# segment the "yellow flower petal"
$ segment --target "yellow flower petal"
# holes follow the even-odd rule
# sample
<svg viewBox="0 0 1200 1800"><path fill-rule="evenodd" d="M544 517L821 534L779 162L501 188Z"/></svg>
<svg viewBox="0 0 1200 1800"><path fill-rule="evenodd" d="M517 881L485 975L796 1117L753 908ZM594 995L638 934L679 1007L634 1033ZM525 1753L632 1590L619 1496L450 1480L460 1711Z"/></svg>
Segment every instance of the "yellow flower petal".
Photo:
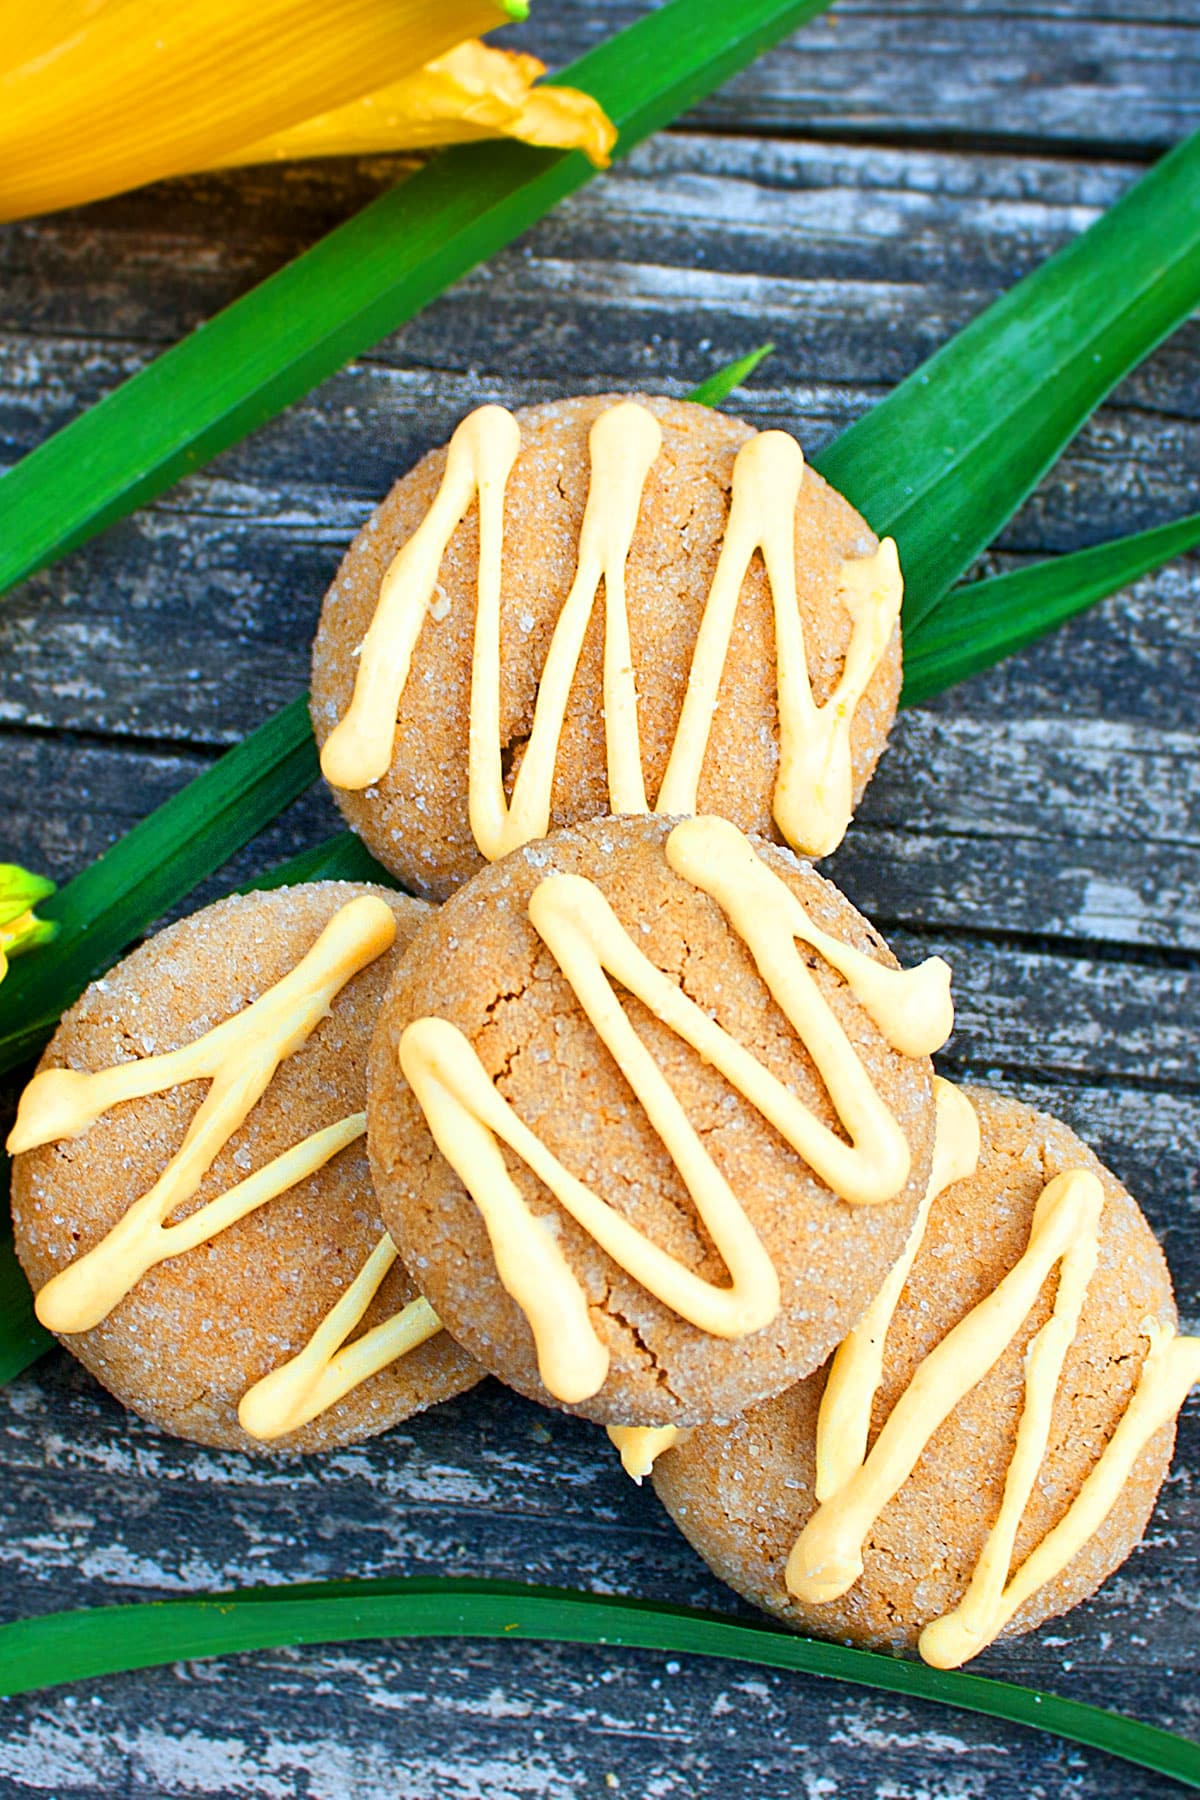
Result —
<svg viewBox="0 0 1200 1800"><path fill-rule="evenodd" d="M335 8L319 0L168 0L0 0L0 220L79 203L168 176L212 165L232 150L354 100L378 85L381 68L396 77L412 72L473 34L525 14L524 0L340 0Z"/></svg>
<svg viewBox="0 0 1200 1800"><path fill-rule="evenodd" d="M507 136L545 147L583 150L597 167L606 167L617 132L593 97L574 89L558 87L531 88L545 67L533 56L492 49L476 41L468 41L414 73L352 103L281 131L220 159L224 165L311 157L417 149L488 137Z"/></svg>

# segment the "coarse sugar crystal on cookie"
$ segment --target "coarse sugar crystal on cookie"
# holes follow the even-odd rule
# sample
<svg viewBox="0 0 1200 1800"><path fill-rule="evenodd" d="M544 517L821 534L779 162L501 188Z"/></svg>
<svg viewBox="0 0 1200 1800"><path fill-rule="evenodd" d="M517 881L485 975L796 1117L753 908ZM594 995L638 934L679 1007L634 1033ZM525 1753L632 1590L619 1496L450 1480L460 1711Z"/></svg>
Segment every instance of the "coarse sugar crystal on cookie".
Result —
<svg viewBox="0 0 1200 1800"><path fill-rule="evenodd" d="M717 814L815 857L836 847L883 749L899 695L901 574L891 539L880 544L862 517L809 467L788 433L753 429L706 407L670 399L603 395L522 408L481 407L398 483L355 540L326 596L313 650L312 712L324 773L350 826L412 891L441 899L483 864L554 827L609 813Z"/></svg>
<svg viewBox="0 0 1200 1800"><path fill-rule="evenodd" d="M365 1150L366 1059L378 1006L398 954L429 909L424 904L369 885L326 882L225 899L163 931L89 988L65 1017L23 1096L14 1133L13 1214L17 1253L36 1293L40 1318L123 1403L170 1432L208 1444L247 1449L318 1450L357 1441L471 1386L483 1373L449 1338L405 1271L379 1217Z"/></svg>
<svg viewBox="0 0 1200 1800"><path fill-rule="evenodd" d="M938 959L902 972L879 936L836 889L789 853L713 817L674 822L647 817L597 820L526 846L477 876L431 917L410 947L382 1008L369 1070L369 1147L378 1199L394 1239L448 1328L484 1364L523 1393L608 1423L658 1425L729 1416L819 1364L862 1311L902 1249L927 1180L933 1133L931 1052L950 1030L949 968Z"/></svg>
<svg viewBox="0 0 1200 1800"><path fill-rule="evenodd" d="M1135 1201L1066 1125L987 1090L939 1085L938 1142L927 1222L877 1301L826 1368L726 1425L684 1434L654 1465L655 1489L688 1539L723 1580L797 1629L862 1645L916 1648L936 1666L957 1666L999 1636L1025 1632L1088 1597L1139 1542L1170 1460L1176 1412L1200 1372L1200 1339L1178 1337L1169 1274L1161 1251Z"/></svg>

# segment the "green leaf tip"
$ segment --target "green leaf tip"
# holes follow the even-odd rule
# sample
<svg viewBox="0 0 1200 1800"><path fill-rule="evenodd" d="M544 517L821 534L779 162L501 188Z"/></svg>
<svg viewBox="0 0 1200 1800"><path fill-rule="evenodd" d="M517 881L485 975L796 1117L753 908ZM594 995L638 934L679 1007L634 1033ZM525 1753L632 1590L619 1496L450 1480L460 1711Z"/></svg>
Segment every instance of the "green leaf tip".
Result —
<svg viewBox="0 0 1200 1800"><path fill-rule="evenodd" d="M719 369L687 393L685 398L691 402L712 407L720 405L736 387L744 381L775 348L774 344L768 342Z"/></svg>
<svg viewBox="0 0 1200 1800"><path fill-rule="evenodd" d="M510 20L520 23L525 21L529 14L529 5L528 0L501 0L502 9Z"/></svg>

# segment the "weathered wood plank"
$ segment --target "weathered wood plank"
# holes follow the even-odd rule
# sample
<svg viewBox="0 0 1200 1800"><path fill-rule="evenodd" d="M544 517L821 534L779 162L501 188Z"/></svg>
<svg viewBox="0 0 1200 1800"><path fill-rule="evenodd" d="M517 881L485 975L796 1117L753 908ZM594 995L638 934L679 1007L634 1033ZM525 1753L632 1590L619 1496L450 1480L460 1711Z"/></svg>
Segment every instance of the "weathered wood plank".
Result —
<svg viewBox="0 0 1200 1800"><path fill-rule="evenodd" d="M1199 940L1197 802L1192 734L1158 734L1143 726L1028 716L978 721L945 709L933 715L916 710L902 716L853 828L828 865L829 872L870 916L895 924L953 919L978 931L1008 931L1164 947L1195 948Z"/></svg>
<svg viewBox="0 0 1200 1800"><path fill-rule="evenodd" d="M0 861L19 860L35 865L59 882L68 879L214 760L204 753L141 752L136 755L100 743L73 744L67 737L14 734L0 738ZM185 912L247 880L253 874L342 828L342 822L320 783L276 819L271 826L196 893Z"/></svg>
<svg viewBox="0 0 1200 1800"><path fill-rule="evenodd" d="M475 366L507 378L561 381L568 351L578 369L694 381L698 334L668 331L655 343L643 329L630 362L617 314L628 309L633 324L677 308L686 273L685 314L741 330L759 315L780 329L795 307L797 341L805 347L814 329L834 360L827 370L810 347L796 368L840 382L893 381L978 307L1082 229L1136 178L1132 165L1029 160L724 137L663 134L550 215L516 247L457 285L458 311L441 303L413 322L378 353L388 361L460 372ZM10 353L23 380L27 423L4 421L15 451L62 418L70 403L58 371L35 361L57 336L82 337L80 384L95 383L92 358L137 356L137 345L171 342L318 235L328 217L304 208L289 234L294 170L272 169L184 183L0 232L0 330L21 334ZM1133 400L1195 417L1198 403L1188 358L1160 360L1155 385L1129 390ZM890 316L904 288L919 287L923 306L907 325ZM329 178L349 212L363 191L336 170ZM592 314L611 320L597 343ZM710 330L712 362L727 353ZM885 323L887 342L875 342L870 327ZM569 309L581 309L589 323L576 329ZM550 299L552 321L537 315Z"/></svg>
<svg viewBox="0 0 1200 1800"><path fill-rule="evenodd" d="M969 0L949 8L850 2L573 203L300 408L0 607L0 850L68 874L303 682L310 622L342 545L394 474L484 397L515 402L612 382L678 387L769 334L781 345L743 409L756 423L792 425L813 449L858 414L960 323L1112 203L1149 149L1200 123L1196 0L1163 14L1144 0ZM1072 1122L1138 1195L1165 1241L1193 1329L1200 1286L1196 972L1200 893L1194 692L1200 689L1200 564L1192 558L1078 620L1057 637L904 720L836 870L910 954L941 948L957 965L958 1025L942 1066L1016 1093ZM520 1645L403 1645L287 1652L98 1683L1 1705L0 1796L171 1796L563 1795L620 1791L715 1800L743 1790L768 1796L1167 1795L1170 1785L981 1721L718 1664ZM8 1613L296 1577L447 1571L517 1577L735 1608L591 1429L488 1386L370 1445L315 1463L271 1467L178 1445L130 1419L60 1354L0 1393L0 1551ZM192 180L0 235L0 460L9 460L386 185L396 166L383 160ZM978 1666L1197 1732L1194 1609L1200 1526L1194 1475L1200 1424L1194 1407L1146 1546L1092 1604ZM1193 509L1200 411L1194 322L1121 388L988 559L1001 568ZM334 828L330 805L315 789L198 899ZM571 54L636 9L565 2L529 27L554 56ZM1124 163L981 155L980 144L1075 146L1104 140ZM893 147L786 141L809 126Z"/></svg>
<svg viewBox="0 0 1200 1800"><path fill-rule="evenodd" d="M387 1758L389 1792L563 1795L611 1789L610 1774L627 1791L723 1797L740 1773L761 1793L795 1794L796 1768L805 1768L821 1794L959 1793L958 1772L986 1775L988 1795L1048 1794L1067 1765L1073 1793L1111 1793L1112 1765L981 1721L788 1677L651 1655L479 1645L399 1645L243 1657L7 1703L0 1772L13 1796L40 1790L117 1795L183 1791L227 1795L290 1794L299 1764L322 1774L310 1794L373 1794ZM131 1419L57 1357L0 1397L10 1485L0 1507L14 1512L2 1539L7 1576L32 1610L46 1599L26 1566L53 1577L57 1604L350 1571L360 1575L453 1569L667 1597L732 1610L731 1596L712 1581L646 1492L627 1483L592 1427L536 1409L492 1384L359 1450L280 1468L189 1450ZM1182 1500L1187 1477L1167 1493L1149 1542L1096 1600L1028 1641L989 1652L978 1667L1086 1697L1111 1700L1113 1658L1144 1637L1122 1680L1122 1704L1164 1723L1185 1726L1194 1709L1184 1674L1197 1652L1183 1595L1199 1548ZM954 1755L940 1787L929 1759Z"/></svg>
<svg viewBox="0 0 1200 1800"><path fill-rule="evenodd" d="M1071 145L1122 144L1142 151L1170 144L1200 123L1200 15L1190 0L1163 9L1145 0L1023 0L1020 6L981 0L965 5L931 5L928 0L845 0L707 99L690 118L719 128L850 134L886 139L975 137L1004 145L1043 143ZM528 44L556 66L646 8L627 0L596 9L588 0L568 0L505 38Z"/></svg>
<svg viewBox="0 0 1200 1800"><path fill-rule="evenodd" d="M346 544L371 503L280 481L269 499L263 486L225 483L201 496L192 482L186 510L173 501L124 522L0 603L0 723L16 727L68 729L215 744L232 742L307 683L309 643L323 594ZM1151 729L1187 732L1195 716L1190 700L1200 681L1200 560L1180 561L973 685L952 704L1002 719L1017 709L1056 717L1141 722ZM1100 537L1088 513L1111 506L1102 469L1081 494L1073 457L1055 474L1055 486L1072 512L1063 536ZM1181 468L1179 490L1165 501L1149 456L1130 465L1130 480L1157 486L1160 518L1183 510L1189 497ZM217 516L191 509L201 497L223 510ZM1028 558L992 557L993 567L1013 567ZM373 407L369 415L383 427L390 410Z"/></svg>
<svg viewBox="0 0 1200 1800"><path fill-rule="evenodd" d="M977 995L971 1033L981 1043L1000 1030L993 1061L1073 1077L1093 1069L1167 1083L1194 1079L1200 1055L1195 969L1140 966L1137 960L1099 961L1053 949L1055 932L1077 941L1136 941L1117 901L1120 864L1112 840L1138 834L1136 790L1130 815L1109 804L1104 785L1116 786L1107 760L1072 768L1078 791L1032 821L1016 783L1035 746L1045 747L1052 733L1013 726L1007 746L1001 733L956 720L941 772L926 767L921 728L906 717L891 756L915 776L902 790L911 817L902 830L866 817L870 801L835 861L846 885L879 923L900 928L897 943L936 947L962 968L959 1011ZM197 753L147 752L13 733L0 764L0 861L24 854L57 879L66 879L209 761ZM199 894L232 884L339 827L338 815L318 784ZM990 883L997 891L983 929L1029 933L1041 947L992 946L974 930L970 902L940 871L922 875L924 894L898 893L898 876L910 863L953 857L962 842L978 866L979 911ZM1010 895L1029 859L1061 864L1073 854L1078 861L1057 882L1076 874L1091 891L1090 906L1057 923L1050 872L1041 871L1046 910L1038 914L1039 890ZM1194 816L1158 846L1178 866L1195 853ZM889 833L894 847L910 838L918 850L897 852L891 864L878 860ZM1086 811L1087 833L1065 835L1077 807ZM902 769L876 781L893 792L904 781ZM1152 780L1145 757L1124 771L1135 784L1139 768ZM940 802L946 811L944 835L931 817ZM1109 911L1101 910L1099 889L1107 881ZM1006 747L1012 760L1007 782L1002 761ZM1073 993L1078 1019L1064 1005ZM929 903L943 888L941 909Z"/></svg>
<svg viewBox="0 0 1200 1800"><path fill-rule="evenodd" d="M746 1789L767 1800L836 1796L849 1800L953 1800L986 1792L990 1800L1047 1800L1064 1794L1102 1800L1120 1791L1146 1800L1172 1800L1178 1784L962 1714L916 1705L892 1706L838 1686L643 1653L602 1651L564 1655L530 1645L447 1645L302 1651L236 1660L218 1675L202 1664L139 1677L139 1702L112 1698L110 1683L91 1684L79 1697L51 1695L35 1710L24 1702L13 1708L13 1743L0 1762L37 1773L6 1788L6 1798L44 1792L41 1779L82 1800L170 1800L182 1793L232 1800L283 1800L299 1792L320 1800L363 1800L380 1793L400 1793L408 1800L575 1800L581 1794L646 1793L664 1800L719 1800ZM1132 1676L1125 1698L1135 1708L1150 1686L1144 1674Z"/></svg>
<svg viewBox="0 0 1200 1800"><path fill-rule="evenodd" d="M856 823L827 868L860 907L883 925L964 926L976 931L1193 950L1200 946L1200 856L1196 762L1186 760L1187 737L1096 722L1025 718L1007 723L913 712L903 715ZM100 746L76 753L52 740L18 733L6 736L0 783L7 847L61 875L73 871L198 763L150 756L142 779L143 758ZM314 799L295 824L317 829L335 818L327 801ZM299 833L287 823L271 836L268 857L286 854Z"/></svg>
<svg viewBox="0 0 1200 1800"><path fill-rule="evenodd" d="M351 370L204 474L12 597L0 609L0 718L10 723L228 742L303 682L306 638L339 549L391 477L483 397L517 402L579 384L579 344L590 345L584 385L639 379L680 384L769 329L781 339L769 385L754 389L742 409L759 424L786 423L817 446L1008 278L1039 259L1122 189L1131 171L1044 163L1015 172L995 159L697 139L661 140L534 233L525 253L498 259L383 349L379 361ZM1001 541L1010 554L1063 548L1170 516L1195 503L1193 471L1200 446L1192 328L1153 359L1092 424ZM1025 690L1022 704L1189 724L1187 694L1198 675L1194 565L1141 586L1131 603L1073 627L1067 653L1050 650L1044 699ZM14 454L121 376L145 353L137 343L8 335L0 420ZM111 230L103 251L78 221L87 254L43 285L82 313L107 311L114 269L127 296L156 292L129 249L146 238ZM167 307L141 328L173 332L183 321ZM179 267L186 245L156 238L159 255ZM237 285L235 251L206 259ZM393 365L414 359L458 363L439 372ZM1022 662L1023 679L1038 681L1038 651ZM505 375L485 376L470 367L475 354ZM613 260L626 242L648 260ZM999 676L1007 711L1014 674ZM515 331L508 319L543 322Z"/></svg>

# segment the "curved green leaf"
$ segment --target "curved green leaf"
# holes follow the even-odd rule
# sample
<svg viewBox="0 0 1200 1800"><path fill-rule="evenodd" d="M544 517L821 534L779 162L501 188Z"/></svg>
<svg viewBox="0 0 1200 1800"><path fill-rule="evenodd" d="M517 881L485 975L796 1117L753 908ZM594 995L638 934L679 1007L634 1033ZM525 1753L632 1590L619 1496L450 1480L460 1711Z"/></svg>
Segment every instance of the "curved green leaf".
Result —
<svg viewBox="0 0 1200 1800"><path fill-rule="evenodd" d="M1069 618L1200 543L1200 512L1169 524L951 590L905 638L902 706L915 704L1013 654Z"/></svg>
<svg viewBox="0 0 1200 1800"><path fill-rule="evenodd" d="M975 1675L941 1671L916 1662L807 1639L766 1623L745 1623L696 1609L501 1582L427 1578L399 1578L254 1589L215 1594L200 1600L166 1601L53 1614L0 1627L0 1693L15 1694L110 1673L217 1655L293 1645L407 1637L524 1639L712 1656L845 1681L1049 1731L1194 1786L1200 1786L1200 1748L1177 1736L1089 1705Z"/></svg>
<svg viewBox="0 0 1200 1800"><path fill-rule="evenodd" d="M0 592L147 501L256 428L406 321L475 265L493 254L597 173L582 154L539 150L494 140L444 152L147 366L0 476ZM760 51L827 7L829 0L669 0L560 72L555 79L593 93L620 131L614 155L620 156L753 60Z"/></svg>
<svg viewBox="0 0 1200 1800"><path fill-rule="evenodd" d="M916 626L1005 524L1107 392L1200 304L1200 133L1195 133L1159 162L1088 230L1000 298L818 456L814 465L860 509L877 533L896 537L905 576L904 622Z"/></svg>

